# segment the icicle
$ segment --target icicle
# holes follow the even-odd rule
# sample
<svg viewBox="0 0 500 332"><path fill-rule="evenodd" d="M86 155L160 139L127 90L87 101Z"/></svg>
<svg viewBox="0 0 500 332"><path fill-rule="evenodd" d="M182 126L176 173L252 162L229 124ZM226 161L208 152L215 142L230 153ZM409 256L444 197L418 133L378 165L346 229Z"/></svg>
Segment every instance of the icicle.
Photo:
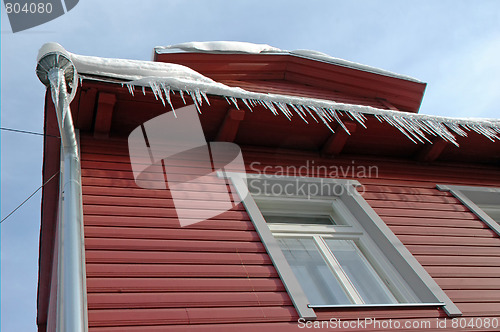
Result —
<svg viewBox="0 0 500 332"><path fill-rule="evenodd" d="M199 107L198 101L194 92L189 92L190 95L197 110L199 114L201 114L200 105Z"/></svg>
<svg viewBox="0 0 500 332"><path fill-rule="evenodd" d="M395 121L396 121L410 134L417 140L422 143L424 143L424 140L431 142L431 141L427 139L423 133L416 127L412 124L410 120L402 117L396 116L394 116Z"/></svg>
<svg viewBox="0 0 500 332"><path fill-rule="evenodd" d="M279 103L274 103L282 112L288 119L289 120L291 121L291 118L292 114L286 106L285 104Z"/></svg>
<svg viewBox="0 0 500 332"><path fill-rule="evenodd" d="M299 115L304 122L308 124L308 122L302 113L294 104L289 104L289 105L295 112L295 113Z"/></svg>
<svg viewBox="0 0 500 332"><path fill-rule="evenodd" d="M454 123L448 122L446 123L444 123L448 128L460 136L465 137L467 136L467 133L458 125Z"/></svg>
<svg viewBox="0 0 500 332"><path fill-rule="evenodd" d="M318 114L319 117L322 121L333 134L335 132L328 122L325 119L323 115L324 114Z"/></svg>
<svg viewBox="0 0 500 332"><path fill-rule="evenodd" d="M289 113L290 117L293 117L294 112L292 108L292 110L290 110L291 106L289 106L289 104L283 102L282 104L286 111Z"/></svg>
<svg viewBox="0 0 500 332"><path fill-rule="evenodd" d="M356 111L349 111L348 114L350 114L362 127L366 129L367 128L365 122L366 118L363 114Z"/></svg>
<svg viewBox="0 0 500 332"><path fill-rule="evenodd" d="M328 109L320 108L316 108L316 111L317 113L322 115L329 123L334 121L334 119Z"/></svg>
<svg viewBox="0 0 500 332"><path fill-rule="evenodd" d="M339 118L338 113L336 110L332 110L332 114L335 119L340 126L344 129L344 131L350 135L351 135L349 131L345 125L344 125L343 121Z"/></svg>
<svg viewBox="0 0 500 332"><path fill-rule="evenodd" d="M50 84L50 88L54 105L56 109L61 109L61 115L58 119L60 127L64 129L65 119L69 112L69 104L71 101L71 96L67 95L65 76L63 70L59 69L49 71L48 75L48 79ZM56 54L57 58L60 55ZM62 103L62 105L59 104Z"/></svg>
<svg viewBox="0 0 500 332"><path fill-rule="evenodd" d="M164 107L165 105L166 107L165 101L163 97L162 90L161 92L160 88L156 82L151 82L153 83L149 85L153 88L152 89L154 94L157 100L160 99Z"/></svg>
<svg viewBox="0 0 500 332"><path fill-rule="evenodd" d="M276 109L273 103L274 102L268 101L264 101L264 103L269 110L271 110L271 111L274 115L278 115L279 114Z"/></svg>
<svg viewBox="0 0 500 332"><path fill-rule="evenodd" d="M48 75L49 80L51 89L52 97L53 102L56 109L59 109L59 104L60 100L59 96L60 92L60 86L61 74L55 75L51 72L49 72ZM64 123L63 118L62 116L62 118L58 118L60 127L62 128Z"/></svg>
<svg viewBox="0 0 500 332"><path fill-rule="evenodd" d="M436 136L436 135L440 137L446 141L452 142L456 140L455 139L453 135L441 124L433 121L427 120L426 121L422 123L426 125L427 126L423 129L431 135Z"/></svg>
<svg viewBox="0 0 500 332"><path fill-rule="evenodd" d="M235 106L239 111L239 106L237 102L237 99L234 97L229 97L229 98L231 101Z"/></svg>
<svg viewBox="0 0 500 332"><path fill-rule="evenodd" d="M303 106L300 104L294 104L294 105L299 111L303 116L305 118L307 117L307 113Z"/></svg>
<svg viewBox="0 0 500 332"><path fill-rule="evenodd" d="M199 104L201 106L203 102L203 98L202 97L199 89L196 89L194 92L194 93L196 97L197 101Z"/></svg>
<svg viewBox="0 0 500 332"><path fill-rule="evenodd" d="M249 104L248 100L243 98L244 99L241 99L244 104L248 107L251 112L252 110L252 109L250 105Z"/></svg>
<svg viewBox="0 0 500 332"><path fill-rule="evenodd" d="M325 112L320 108L315 107L317 106L309 106L310 109L313 110L316 115L326 124L327 124L327 122L331 122L333 119ZM330 127L329 124L328 125L328 127ZM330 129L333 131L331 128Z"/></svg>
<svg viewBox="0 0 500 332"><path fill-rule="evenodd" d="M262 106L266 109L269 109L267 105L265 104L263 100L258 99L256 100L257 104Z"/></svg>
<svg viewBox="0 0 500 332"><path fill-rule="evenodd" d="M210 106L210 102L206 93L202 91L200 91L200 93L206 101L209 106Z"/></svg>
<svg viewBox="0 0 500 332"><path fill-rule="evenodd" d="M193 101L193 102L197 103L198 101L197 97L194 92L195 91L187 91Z"/></svg>
<svg viewBox="0 0 500 332"><path fill-rule="evenodd" d="M494 141L496 137L498 139L495 132L490 130L489 128L486 128L480 125L471 125L470 128L479 134L481 134L487 137L489 140Z"/></svg>
<svg viewBox="0 0 500 332"><path fill-rule="evenodd" d="M156 100L158 100L158 97L156 87L155 89L156 83L154 82L150 82L149 84L152 91L154 95Z"/></svg>
<svg viewBox="0 0 500 332"><path fill-rule="evenodd" d="M414 143L417 144L417 142L402 128L398 124L394 119L386 115L380 115L380 118L387 122L391 125L396 128L401 132L409 139Z"/></svg>
<svg viewBox="0 0 500 332"><path fill-rule="evenodd" d="M126 84L129 92L133 97L134 95L134 86L131 84Z"/></svg>
<svg viewBox="0 0 500 332"><path fill-rule="evenodd" d="M179 91L182 101L183 99L184 105L186 105L186 101L184 97L184 94L182 89L179 90Z"/></svg>
<svg viewBox="0 0 500 332"><path fill-rule="evenodd" d="M420 130L423 132L433 136L436 136L435 128L434 124L430 123L427 121L421 121L416 119L412 119L412 123ZM447 132L446 128L441 128L438 130L443 130Z"/></svg>
<svg viewBox="0 0 500 332"><path fill-rule="evenodd" d="M299 106L304 108L307 113L314 119L316 123L320 123L319 122L316 118L311 111L310 107L306 105L299 105Z"/></svg>
<svg viewBox="0 0 500 332"><path fill-rule="evenodd" d="M432 142L431 141L427 139L420 129L416 126L414 124L411 120L411 118L409 119L401 117L395 116L394 117L395 121L396 121L402 126L406 129L405 130L418 140L423 143L423 140L427 140L428 142Z"/></svg>
<svg viewBox="0 0 500 332"><path fill-rule="evenodd" d="M162 89L166 99L171 108L173 112L175 117L177 117L175 111L175 110L172 104L170 96L170 87L162 83L161 86Z"/></svg>
<svg viewBox="0 0 500 332"><path fill-rule="evenodd" d="M82 86L83 86L83 76L79 75L78 74L79 81L79 85Z"/></svg>
<svg viewBox="0 0 500 332"><path fill-rule="evenodd" d="M349 118L350 120L354 121L355 120L353 116L350 111L347 111L346 114Z"/></svg>
<svg viewBox="0 0 500 332"><path fill-rule="evenodd" d="M145 86L142 86L142 90L144 97L146 95L146 91Z"/></svg>

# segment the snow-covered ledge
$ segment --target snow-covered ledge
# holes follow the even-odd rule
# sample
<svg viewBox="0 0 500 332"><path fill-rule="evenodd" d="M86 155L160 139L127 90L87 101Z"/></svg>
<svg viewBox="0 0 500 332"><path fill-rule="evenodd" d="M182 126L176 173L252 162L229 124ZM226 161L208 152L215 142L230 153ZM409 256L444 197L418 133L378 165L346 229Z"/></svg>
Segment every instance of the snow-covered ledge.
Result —
<svg viewBox="0 0 500 332"><path fill-rule="evenodd" d="M176 64L146 61L104 58L70 54L71 59L80 75L80 81L84 78L96 79L93 75L99 76L102 81L107 77L122 80L122 85L127 86L132 95L136 88L142 88L144 95L147 87L152 90L157 100L161 100L164 105L168 104L175 111L170 101L173 94L179 93L186 103L185 94L189 97L201 113L200 106L205 102L210 105L209 95L225 97L229 104L251 110L255 107L262 106L277 115L281 114L287 117L298 116L306 122L312 121L324 123L333 133L331 123L338 123L348 134L349 131L344 124L344 120L353 119L366 128L366 115L372 115L382 122L386 122L399 130L409 139L415 143L432 143L432 138L437 136L458 146L455 135L465 137L470 130L476 132L493 141L500 140L500 120L444 117L401 112L360 105L340 103L334 101L285 95L251 92L238 87L231 87L215 81L187 67ZM254 44L238 42L218 42L202 43L195 42L155 48L165 52L175 49L186 51L195 50L199 52L268 53L288 52L263 44ZM331 57L319 52L301 50L289 52L332 63L343 63L343 65L409 80L416 80L405 76Z"/></svg>

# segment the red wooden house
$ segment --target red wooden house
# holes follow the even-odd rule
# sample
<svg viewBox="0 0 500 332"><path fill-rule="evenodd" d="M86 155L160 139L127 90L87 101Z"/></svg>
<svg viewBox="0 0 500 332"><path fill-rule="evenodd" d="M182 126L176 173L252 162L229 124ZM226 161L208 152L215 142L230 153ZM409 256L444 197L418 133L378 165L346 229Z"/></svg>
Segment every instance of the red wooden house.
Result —
<svg viewBox="0 0 500 332"><path fill-rule="evenodd" d="M286 52L264 45L220 42L216 43L189 43L155 50L153 62L102 59L71 54L53 43L42 48L37 73L48 88L45 105L44 181L59 173L43 190L37 321L39 331L295 331L314 327L335 330L437 330L462 328L500 329L500 121L460 119L418 115L426 84L418 80L309 51ZM133 132L140 137L140 144L131 140ZM143 155L134 155L136 147Z"/></svg>

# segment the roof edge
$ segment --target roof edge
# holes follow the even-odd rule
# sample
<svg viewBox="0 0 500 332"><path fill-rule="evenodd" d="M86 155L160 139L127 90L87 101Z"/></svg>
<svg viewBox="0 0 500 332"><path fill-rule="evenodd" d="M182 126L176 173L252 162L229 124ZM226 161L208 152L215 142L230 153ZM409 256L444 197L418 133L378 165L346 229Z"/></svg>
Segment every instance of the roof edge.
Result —
<svg viewBox="0 0 500 332"><path fill-rule="evenodd" d="M302 49L289 51L280 49L266 44L256 44L244 42L226 41L210 41L206 42L190 42L165 46L156 46L153 52L157 54L174 53L197 53L220 54L255 54L278 55L288 55L340 66L353 69L390 77L418 83L426 83L415 78L372 66L365 65L344 59L334 57L324 53L316 51Z"/></svg>

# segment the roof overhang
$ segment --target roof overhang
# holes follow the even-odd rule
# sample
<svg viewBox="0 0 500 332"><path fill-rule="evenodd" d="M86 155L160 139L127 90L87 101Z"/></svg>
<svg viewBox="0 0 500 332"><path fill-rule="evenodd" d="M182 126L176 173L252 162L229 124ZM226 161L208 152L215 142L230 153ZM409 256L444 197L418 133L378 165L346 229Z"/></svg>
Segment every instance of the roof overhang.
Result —
<svg viewBox="0 0 500 332"><path fill-rule="evenodd" d="M317 72L346 70L361 84L372 76L374 80L386 81L386 88L392 84L403 84L407 89L396 89L401 96L414 85L424 88L425 84L413 79L357 64L327 61L306 58L300 54L276 54L272 49L266 53L199 52L156 53L155 57L168 57L169 63L92 57L69 54L80 76L79 104L73 108L77 128L96 132L100 135L127 135L137 126L159 114L193 103L198 108L208 141L221 138L220 129L236 125L235 121L225 122L227 118L241 117L231 139L239 144L291 148L318 151L328 154L346 153L405 157L416 155L423 161L433 161L446 155L450 149L460 145L462 151L477 156L477 151L487 148L476 161L490 162L498 159L500 121L485 119L461 119L424 115L401 111L384 98L359 97L295 82L292 90L289 81L266 75L286 75L288 68L297 61L308 61L310 66L326 66ZM346 98L348 102L338 102L327 97L330 92ZM267 83L266 91L251 91L262 88L263 81ZM462 155L450 153L450 160ZM380 101L382 106L369 104L374 101ZM477 146L468 150L471 141ZM233 75L235 80L223 81ZM232 81L236 86L223 83ZM301 75L311 75L304 70Z"/></svg>
<svg viewBox="0 0 500 332"><path fill-rule="evenodd" d="M335 121L326 126L320 119L313 120L311 116L306 117L307 121L296 115L288 117L279 112L274 113L262 104L253 104L251 112L242 102L215 95L207 95L210 105L203 98L203 103L199 104L201 122L207 141L221 140L234 142L242 146L256 146L274 149L290 149L335 156L341 155L354 155L378 158L414 159L426 162L438 161L486 163L500 163L500 143L498 139L492 139L474 130L465 130L466 136L452 134L457 145L445 140L439 136L426 133L427 140L408 139L396 125L382 120L374 115L364 114L363 125L358 122L347 112L337 112L340 123ZM171 110L171 106L165 101L165 106L158 96L150 88L135 87L89 78L84 79L72 107L76 127L83 132L92 132L97 136L125 138L138 126L155 117ZM174 110L193 103L192 96L185 92L183 97L178 92L170 95L170 102ZM426 120L425 116L414 114L414 116ZM107 128L105 133L99 128ZM235 106L234 101L239 105L240 109Z"/></svg>

